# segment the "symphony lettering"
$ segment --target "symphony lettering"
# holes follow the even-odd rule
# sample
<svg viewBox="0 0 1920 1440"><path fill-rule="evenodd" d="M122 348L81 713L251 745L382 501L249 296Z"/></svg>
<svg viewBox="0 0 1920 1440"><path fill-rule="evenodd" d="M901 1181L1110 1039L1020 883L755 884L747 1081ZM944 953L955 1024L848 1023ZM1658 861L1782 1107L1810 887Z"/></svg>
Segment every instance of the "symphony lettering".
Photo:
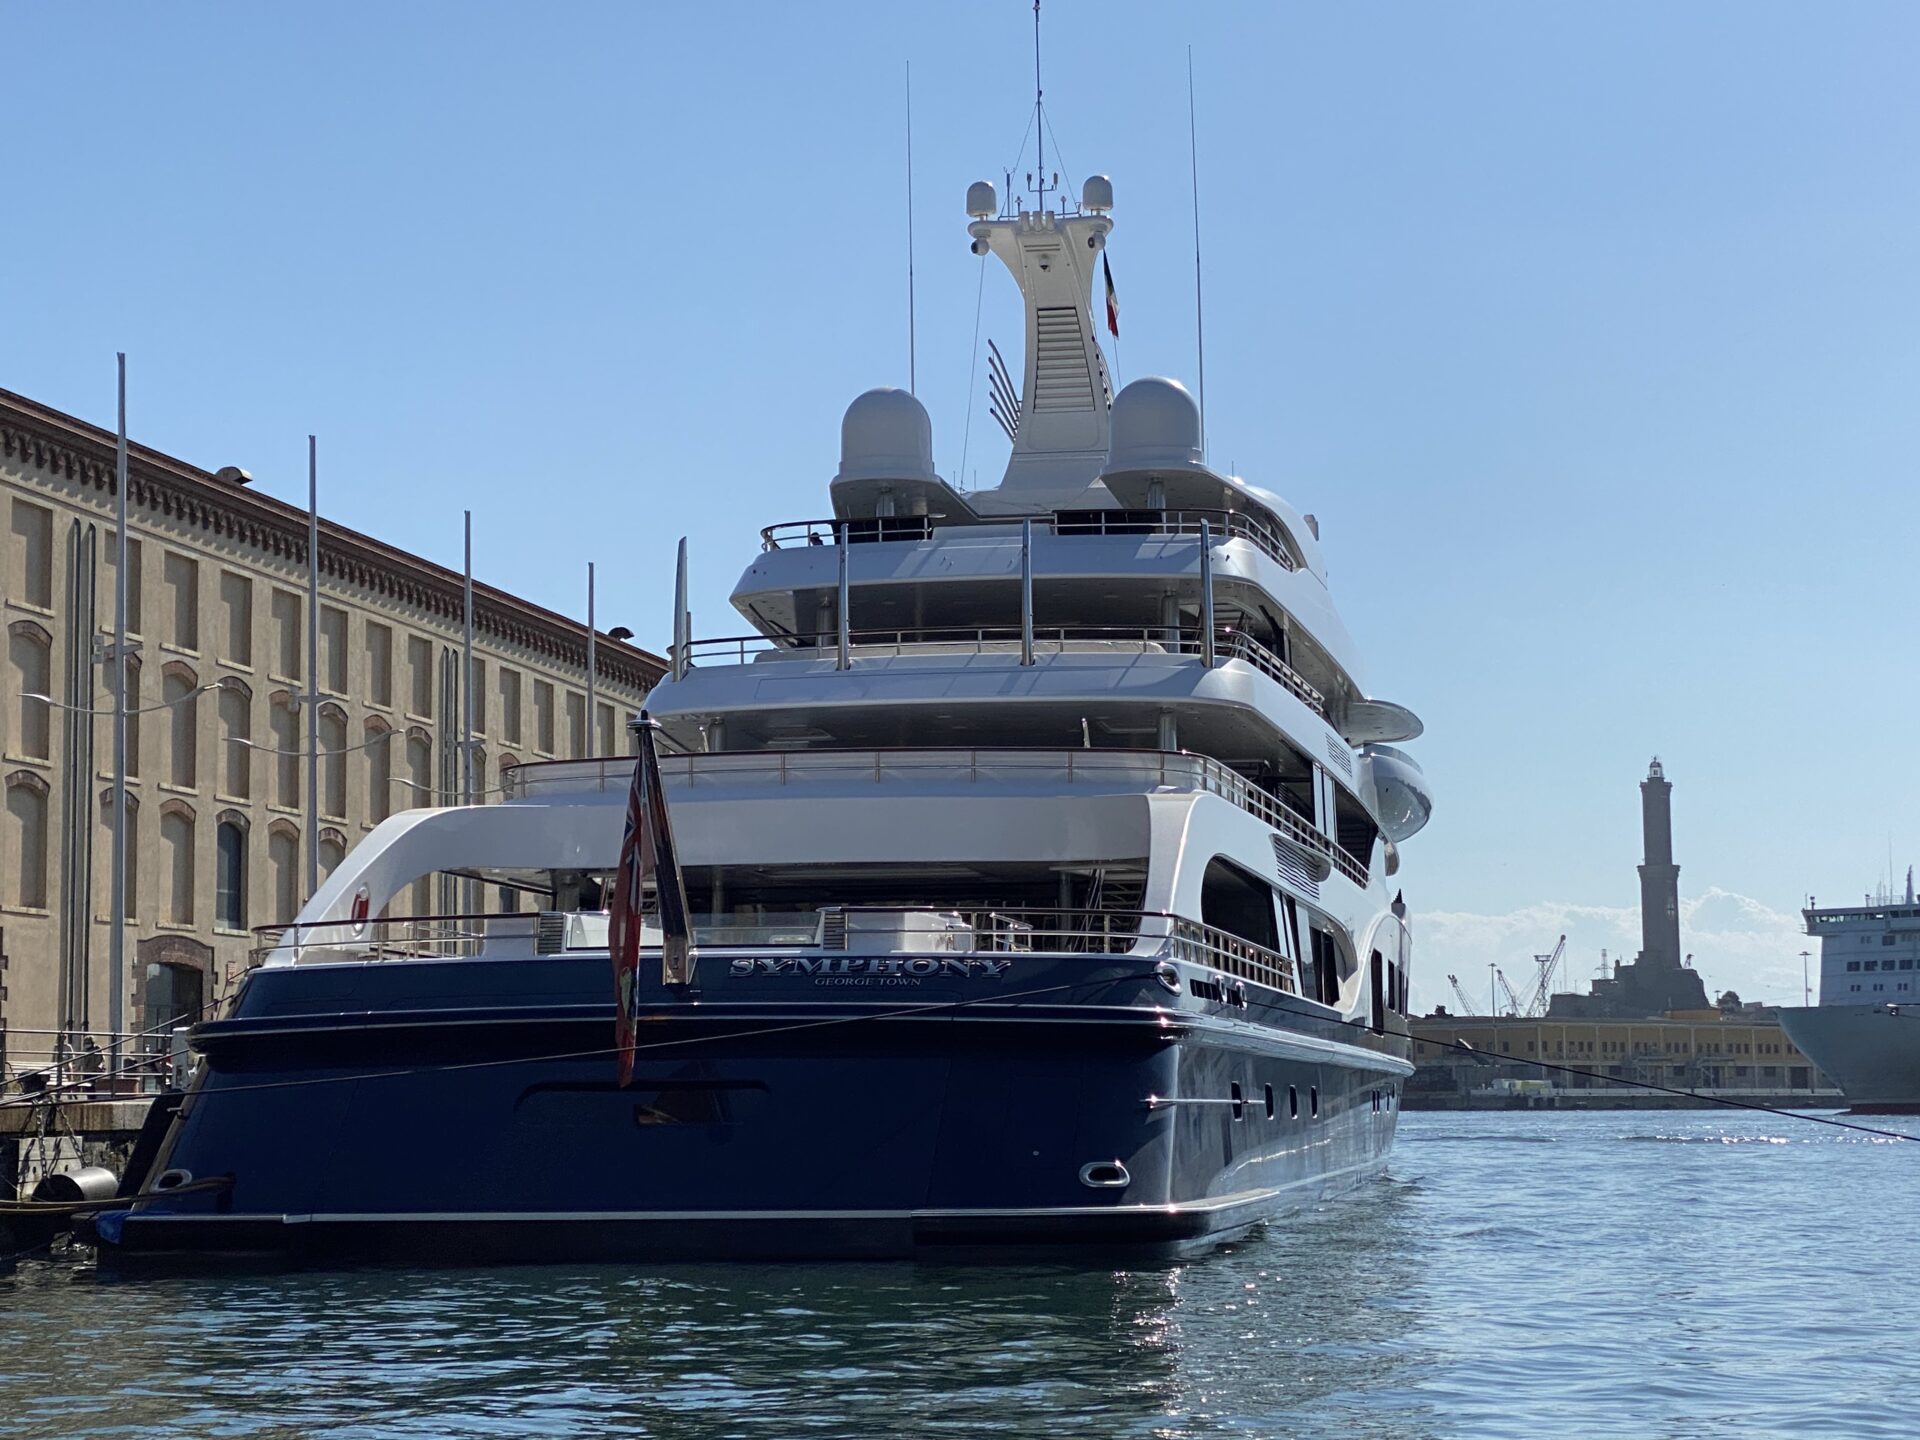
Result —
<svg viewBox="0 0 1920 1440"><path fill-rule="evenodd" d="M819 983L854 984L869 980L884 981L915 980L938 977L966 979L1000 979L1010 971L1011 960L986 958L873 956L795 957L744 957L731 960L729 972L734 978L755 975L814 978Z"/></svg>

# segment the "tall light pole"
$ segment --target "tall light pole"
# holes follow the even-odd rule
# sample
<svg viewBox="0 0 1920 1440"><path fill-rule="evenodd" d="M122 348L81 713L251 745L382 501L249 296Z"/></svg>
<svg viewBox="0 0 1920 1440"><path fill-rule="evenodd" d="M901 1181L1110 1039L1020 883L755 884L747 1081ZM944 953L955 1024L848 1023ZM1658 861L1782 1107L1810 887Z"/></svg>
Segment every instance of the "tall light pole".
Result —
<svg viewBox="0 0 1920 1440"><path fill-rule="evenodd" d="M309 435L309 456L307 658L304 699L306 711L306 874L308 899L319 887L319 827L317 726L320 697L318 666L319 595L319 521L317 505L317 438Z"/></svg>
<svg viewBox="0 0 1920 1440"><path fill-rule="evenodd" d="M1800 953L1803 969L1803 1004L1811 1006L1811 999L1809 972L1809 966L1810 952L1804 949Z"/></svg>
<svg viewBox="0 0 1920 1440"><path fill-rule="evenodd" d="M126 414L126 358L124 352L118 354L118 425L116 451L116 522L115 635L111 663L115 677L113 727L113 818L110 899L110 1078L118 1079L123 1053L125 965L125 893L127 853L126 804L127 747L126 658L128 536L127 521L128 453Z"/></svg>
<svg viewBox="0 0 1920 1440"><path fill-rule="evenodd" d="M590 758L596 754L597 696L597 673L595 591L595 564L590 561L587 566L586 688L586 755Z"/></svg>

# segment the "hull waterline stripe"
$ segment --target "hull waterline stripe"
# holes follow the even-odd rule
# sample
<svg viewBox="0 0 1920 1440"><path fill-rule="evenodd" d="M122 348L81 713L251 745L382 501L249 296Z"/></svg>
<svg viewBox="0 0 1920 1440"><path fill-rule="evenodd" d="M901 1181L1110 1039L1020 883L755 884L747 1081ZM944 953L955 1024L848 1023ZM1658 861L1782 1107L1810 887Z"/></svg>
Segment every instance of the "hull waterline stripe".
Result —
<svg viewBox="0 0 1920 1440"><path fill-rule="evenodd" d="M253 1223L277 1221L284 1225L381 1223L385 1224L498 1222L509 1223L697 1222L894 1221L1129 1217L1133 1218L1214 1214L1266 1203L1292 1190L1318 1185L1379 1167L1385 1163L1384 1153L1377 1158L1272 1186L1194 1201L1103 1206L940 1208L893 1210L744 1210L326 1213L269 1215L229 1214L134 1214L128 1218L163 1223Z"/></svg>

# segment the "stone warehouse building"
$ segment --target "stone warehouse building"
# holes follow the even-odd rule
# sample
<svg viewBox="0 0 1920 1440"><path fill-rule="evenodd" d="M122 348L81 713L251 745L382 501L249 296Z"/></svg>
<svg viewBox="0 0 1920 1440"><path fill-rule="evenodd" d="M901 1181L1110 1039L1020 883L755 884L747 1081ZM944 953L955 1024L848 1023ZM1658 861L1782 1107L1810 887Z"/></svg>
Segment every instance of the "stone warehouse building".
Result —
<svg viewBox="0 0 1920 1440"><path fill-rule="evenodd" d="M244 965L251 927L291 919L305 899L305 724L315 714L320 756L318 866L323 878L375 824L400 808L457 802L462 790L462 576L323 519L316 708L299 701L307 676L307 513L250 489L243 471L208 472L136 444L129 455L129 710L126 1017L131 1030L153 1030L214 1002ZM114 435L11 393L0 390L0 817L0 1076L46 1062L61 1039L78 1054L108 1043L113 678L101 652L114 638ZM626 752L625 725L664 668L655 655L599 634L595 715L587 715L585 626L516 597L475 585L475 791L497 794L503 771L519 761ZM407 912L422 914L453 897L421 883Z"/></svg>

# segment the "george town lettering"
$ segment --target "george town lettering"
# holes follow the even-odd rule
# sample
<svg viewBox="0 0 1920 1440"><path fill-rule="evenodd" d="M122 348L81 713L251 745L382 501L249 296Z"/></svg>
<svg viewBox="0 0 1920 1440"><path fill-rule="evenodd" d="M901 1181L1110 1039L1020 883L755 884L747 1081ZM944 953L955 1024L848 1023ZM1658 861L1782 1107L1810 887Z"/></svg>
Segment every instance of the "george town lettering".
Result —
<svg viewBox="0 0 1920 1440"><path fill-rule="evenodd" d="M977 957L835 956L790 956L786 957L744 957L731 960L729 974L737 978L757 975L808 978L824 984L913 983L929 978L1000 979L1011 969L1011 960Z"/></svg>

